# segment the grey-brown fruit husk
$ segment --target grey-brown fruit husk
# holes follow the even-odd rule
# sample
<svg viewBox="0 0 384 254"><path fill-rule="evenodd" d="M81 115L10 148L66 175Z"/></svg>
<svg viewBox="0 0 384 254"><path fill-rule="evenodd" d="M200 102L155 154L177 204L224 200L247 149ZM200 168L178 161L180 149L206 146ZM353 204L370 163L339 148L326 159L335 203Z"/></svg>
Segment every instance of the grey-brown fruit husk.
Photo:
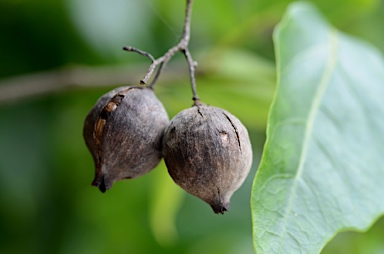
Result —
<svg viewBox="0 0 384 254"><path fill-rule="evenodd" d="M170 175L176 183L189 193L200 198L209 204L215 213L223 213L229 209L231 195L242 185L250 170L252 162L252 150L248 132L242 123L235 116L224 110L216 107L204 105L200 103L190 108L182 111L174 117L164 133L163 142L163 156Z"/></svg>
<svg viewBox="0 0 384 254"><path fill-rule="evenodd" d="M157 166L161 159L161 142L165 129L169 123L169 118L161 102L159 101L151 88L143 87L119 87L102 96L88 114L85 120L83 134L86 144L92 155L95 163L95 177L92 183L93 186L97 186L103 192L111 188L114 182L122 179L135 178L140 176L148 172Z"/></svg>

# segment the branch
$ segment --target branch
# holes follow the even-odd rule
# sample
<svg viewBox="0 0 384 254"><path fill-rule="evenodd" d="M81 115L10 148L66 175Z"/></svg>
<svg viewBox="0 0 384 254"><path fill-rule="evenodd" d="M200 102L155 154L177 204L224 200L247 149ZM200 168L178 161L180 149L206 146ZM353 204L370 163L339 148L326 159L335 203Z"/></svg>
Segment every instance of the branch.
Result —
<svg viewBox="0 0 384 254"><path fill-rule="evenodd" d="M146 52L136 48L129 46L123 47L123 50L134 52L138 53L151 59L152 63L149 68L144 78L140 80L140 84L147 84L152 75L157 67L159 67L155 76L149 86L153 88L163 70L166 65L174 55L178 52L182 52L185 56L187 60L189 68L190 76L190 80L192 89L193 97L195 104L199 102L199 98L197 94L196 88L195 73L195 68L197 64L192 58L188 48L189 43L190 39L190 30L191 18L192 6L193 0L186 0L186 11L183 31L183 35L178 44L171 48L162 56L156 59L150 54Z"/></svg>
<svg viewBox="0 0 384 254"><path fill-rule="evenodd" d="M73 66L49 71L23 75L0 80L0 105L20 101L32 97L36 97L54 93L76 89L122 85L135 85L139 79L139 74L144 66L135 67L129 66L114 66L100 67L78 66ZM167 71L167 75L163 76L163 79L170 81L180 78L180 73L184 72L179 69L180 64L172 67L170 72Z"/></svg>

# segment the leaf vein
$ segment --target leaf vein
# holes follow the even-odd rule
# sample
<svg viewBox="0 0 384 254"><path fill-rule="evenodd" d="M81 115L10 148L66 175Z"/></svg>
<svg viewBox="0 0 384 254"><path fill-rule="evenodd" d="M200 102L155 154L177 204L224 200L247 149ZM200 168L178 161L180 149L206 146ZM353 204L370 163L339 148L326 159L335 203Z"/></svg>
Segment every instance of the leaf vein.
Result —
<svg viewBox="0 0 384 254"><path fill-rule="evenodd" d="M308 119L306 123L306 128L304 136L302 149L301 151L298 169L297 173L294 180L293 186L291 189L291 195L288 202L288 206L285 217L280 242L280 253L282 253L282 247L283 239L287 230L286 230L289 214L291 213L292 207L298 184L300 178L303 173L304 165L306 159L307 149L312 133L314 125L315 118L319 108L325 92L330 82L329 82L333 72L336 66L337 58L337 41L338 43L337 30L331 29L329 33L329 37L330 49L328 61L325 69L321 79L312 104L309 112Z"/></svg>

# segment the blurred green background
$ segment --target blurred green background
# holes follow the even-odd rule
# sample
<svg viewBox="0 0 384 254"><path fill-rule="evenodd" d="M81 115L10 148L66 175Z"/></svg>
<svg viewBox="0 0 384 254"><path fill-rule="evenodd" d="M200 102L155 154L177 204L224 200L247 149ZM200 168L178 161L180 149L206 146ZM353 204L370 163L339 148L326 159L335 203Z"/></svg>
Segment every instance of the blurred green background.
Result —
<svg viewBox="0 0 384 254"><path fill-rule="evenodd" d="M197 78L198 93L205 103L221 107L236 115L248 128L253 146L254 160L251 172L245 183L232 197L231 211L222 216L214 214L208 205L182 191L170 178L163 163L149 174L137 179L119 182L104 195L90 185L94 174L93 161L83 142L82 127L85 116L101 95L119 85L137 85L150 64L145 57L121 51L122 46L130 45L152 53L156 57L161 55L181 37L185 1L157 0L54 0L0 0L0 205L0 253L210 253L214 254L253 253L249 202L252 182L258 166L265 138L265 129L269 106L273 96L276 82L272 38L273 28L280 19L290 1L278 0L196 0L194 5L190 49L198 63ZM384 51L384 0L318 0L313 1L333 24L341 30L364 39ZM154 89L171 117L192 104L187 67L182 56L178 55L170 62ZM322 253L384 253L384 219L380 219L367 233L342 233L332 240ZM39 92L39 84L43 84L46 93ZM60 76L51 75L61 69ZM40 76L32 75L43 72Z"/></svg>

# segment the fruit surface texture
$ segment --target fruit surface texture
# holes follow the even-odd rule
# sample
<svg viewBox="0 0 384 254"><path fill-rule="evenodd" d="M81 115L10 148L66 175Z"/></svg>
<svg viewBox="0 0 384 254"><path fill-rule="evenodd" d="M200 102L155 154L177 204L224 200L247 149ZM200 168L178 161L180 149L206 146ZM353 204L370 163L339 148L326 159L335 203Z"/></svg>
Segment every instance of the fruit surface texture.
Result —
<svg viewBox="0 0 384 254"><path fill-rule="evenodd" d="M119 180L139 177L148 172L157 166L161 159L161 142L165 129L169 123L169 118L161 102L159 101L151 88L143 87L120 87L102 96L86 117L84 125L83 133L86 144L92 155L95 163L95 177L92 185L97 186L103 192L111 188L114 182Z"/></svg>
<svg viewBox="0 0 384 254"><path fill-rule="evenodd" d="M215 213L223 213L229 209L230 201L231 196L243 183L250 170L252 162L252 150L248 132L242 123L234 116L230 113L222 109L216 107L204 105L199 103L191 108L182 111L174 117L165 132L163 140L163 154L169 173L173 179L178 185L191 194L198 197L206 202L211 206Z"/></svg>

